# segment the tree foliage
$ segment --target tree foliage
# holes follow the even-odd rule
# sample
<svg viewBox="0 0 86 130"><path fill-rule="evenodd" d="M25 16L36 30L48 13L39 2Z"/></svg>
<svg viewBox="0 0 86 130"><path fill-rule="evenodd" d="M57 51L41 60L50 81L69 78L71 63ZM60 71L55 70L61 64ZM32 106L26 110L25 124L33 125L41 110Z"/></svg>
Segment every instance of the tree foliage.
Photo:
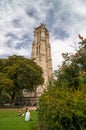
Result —
<svg viewBox="0 0 86 130"><path fill-rule="evenodd" d="M62 55L64 59L62 66L57 70L56 71L55 73L57 77L56 83L60 85L61 86L71 87L75 89L79 89L81 86L85 86L86 82L86 77L85 79L86 75L86 39L82 38L84 37L81 38L79 34L79 36L81 41L80 40L79 45L80 45L78 51L74 54L66 53L62 53Z"/></svg>
<svg viewBox="0 0 86 130"><path fill-rule="evenodd" d="M39 103L39 109L38 113L40 128L43 130L85 130L86 128L86 39L85 39L79 35L80 40L79 45L80 45L79 48L75 54L63 53L62 54L62 55L64 59L62 66L57 70L55 72L56 79L54 80L52 84L50 84L48 91L43 94L40 98Z"/></svg>
<svg viewBox="0 0 86 130"><path fill-rule="evenodd" d="M1 73L0 77L1 75L1 79L0 81L1 87L0 87L1 89L5 89L10 94L12 101L15 99L16 93L18 93L20 90L27 89L31 92L34 91L35 87L37 87L37 85L43 84L43 75L42 77L43 72L41 68L42 67L40 67L34 62L32 61L34 60L27 59L22 56L18 56L14 55L9 57L7 58L9 59L5 59L1 60L1 67L0 69ZM7 76L7 77L5 76L6 74Z"/></svg>
<svg viewBox="0 0 86 130"><path fill-rule="evenodd" d="M40 128L43 130L85 130L86 128L86 91L82 90L73 91L72 89L68 88L58 88L54 86L50 88L48 92L44 93L41 97L39 101L39 108L38 113Z"/></svg>

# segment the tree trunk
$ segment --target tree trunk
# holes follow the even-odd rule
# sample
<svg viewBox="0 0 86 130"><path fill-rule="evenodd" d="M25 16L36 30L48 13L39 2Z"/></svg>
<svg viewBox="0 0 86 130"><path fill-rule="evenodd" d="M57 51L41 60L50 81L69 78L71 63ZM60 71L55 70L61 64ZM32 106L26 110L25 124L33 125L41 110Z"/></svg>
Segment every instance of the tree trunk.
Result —
<svg viewBox="0 0 86 130"><path fill-rule="evenodd" d="M11 97L11 106L14 106L15 104L15 93L14 93L10 95Z"/></svg>

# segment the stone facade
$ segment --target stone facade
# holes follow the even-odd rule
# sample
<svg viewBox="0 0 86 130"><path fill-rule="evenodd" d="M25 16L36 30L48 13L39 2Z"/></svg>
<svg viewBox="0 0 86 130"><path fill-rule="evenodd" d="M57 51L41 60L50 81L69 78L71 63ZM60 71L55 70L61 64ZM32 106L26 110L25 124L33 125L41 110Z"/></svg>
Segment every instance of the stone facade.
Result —
<svg viewBox="0 0 86 130"><path fill-rule="evenodd" d="M36 91L36 96L40 96L42 93L45 88L46 90L46 87L49 82L53 76L52 64L51 53L51 49L49 41L49 33L44 24L41 24L39 27L35 28L34 33L34 40L32 46L32 53L31 58L34 59L34 60L38 65L42 67L43 70L44 84L43 86L39 86Z"/></svg>

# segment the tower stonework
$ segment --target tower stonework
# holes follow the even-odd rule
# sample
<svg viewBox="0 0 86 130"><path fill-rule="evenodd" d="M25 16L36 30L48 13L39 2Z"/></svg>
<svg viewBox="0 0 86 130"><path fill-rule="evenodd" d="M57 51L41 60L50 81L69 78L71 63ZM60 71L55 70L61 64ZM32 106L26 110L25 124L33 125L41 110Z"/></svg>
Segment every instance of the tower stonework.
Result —
<svg viewBox="0 0 86 130"><path fill-rule="evenodd" d="M39 27L35 28L34 33L34 40L32 46L32 53L31 58L34 59L35 62L41 67L42 67L43 70L44 84L45 85L41 86L38 87L36 92L38 93L35 95L40 96L42 93L44 88L45 90L46 88L46 87L49 82L53 76L52 64L51 53L51 49L49 41L49 33L44 24L41 24Z"/></svg>

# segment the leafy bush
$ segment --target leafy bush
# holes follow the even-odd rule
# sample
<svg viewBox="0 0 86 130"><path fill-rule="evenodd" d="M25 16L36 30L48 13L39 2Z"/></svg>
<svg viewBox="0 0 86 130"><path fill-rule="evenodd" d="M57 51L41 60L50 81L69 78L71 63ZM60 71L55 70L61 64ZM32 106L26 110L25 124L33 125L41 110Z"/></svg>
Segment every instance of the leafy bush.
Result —
<svg viewBox="0 0 86 130"><path fill-rule="evenodd" d="M48 92L45 92L41 97L39 101L39 108L38 113L40 128L43 130L85 130L86 126L86 95L86 91L84 90L78 91L80 90L74 91L72 89L66 88L61 88L51 87Z"/></svg>

